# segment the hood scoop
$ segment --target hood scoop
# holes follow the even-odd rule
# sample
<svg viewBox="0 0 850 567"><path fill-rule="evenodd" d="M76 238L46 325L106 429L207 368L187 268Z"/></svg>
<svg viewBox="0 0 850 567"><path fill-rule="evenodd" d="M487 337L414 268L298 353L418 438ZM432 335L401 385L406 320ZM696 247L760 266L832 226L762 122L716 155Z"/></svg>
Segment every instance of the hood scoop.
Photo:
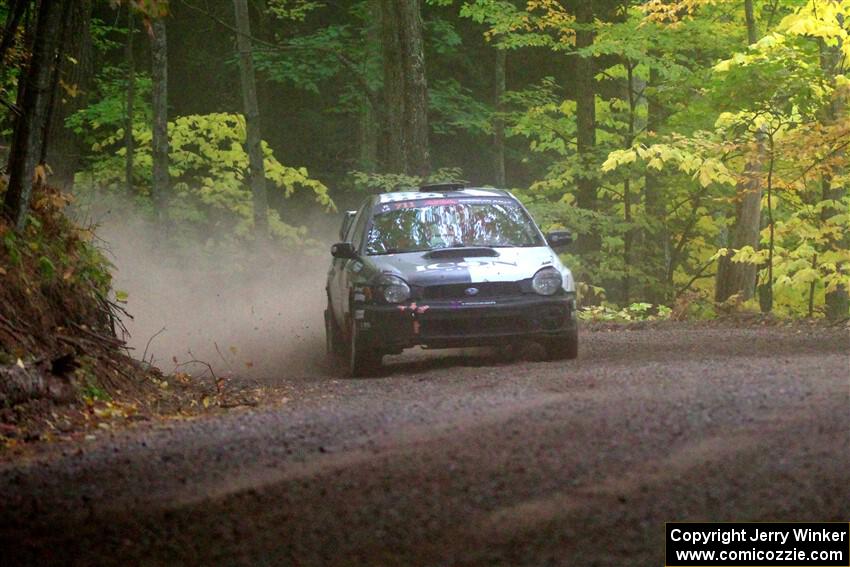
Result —
<svg viewBox="0 0 850 567"><path fill-rule="evenodd" d="M498 252L492 248L484 247L466 247L462 248L449 248L433 250L425 254L423 258L432 259L460 259L474 257L499 257Z"/></svg>

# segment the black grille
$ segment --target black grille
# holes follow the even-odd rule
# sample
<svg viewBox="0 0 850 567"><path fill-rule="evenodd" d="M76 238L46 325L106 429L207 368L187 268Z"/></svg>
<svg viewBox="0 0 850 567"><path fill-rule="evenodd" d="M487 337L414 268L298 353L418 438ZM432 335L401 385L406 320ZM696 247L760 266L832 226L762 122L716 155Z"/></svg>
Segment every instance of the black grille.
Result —
<svg viewBox="0 0 850 567"><path fill-rule="evenodd" d="M426 339L445 337L482 337L545 331L558 331L568 322L569 313L565 305L544 305L530 308L508 314L497 314L485 308L456 314L452 316L434 316L428 311L420 319L422 337Z"/></svg>
<svg viewBox="0 0 850 567"><path fill-rule="evenodd" d="M529 330L528 322L524 318L513 316L501 316L497 317L476 317L472 318L424 320L422 323L421 334L424 338L433 337L444 337L483 336L506 333L522 333Z"/></svg>
<svg viewBox="0 0 850 567"><path fill-rule="evenodd" d="M465 299L516 296L522 294L521 286L519 282L486 282L484 283L469 283L459 284L437 285L426 287L423 291L423 299ZM478 289L478 293L466 293L472 288Z"/></svg>

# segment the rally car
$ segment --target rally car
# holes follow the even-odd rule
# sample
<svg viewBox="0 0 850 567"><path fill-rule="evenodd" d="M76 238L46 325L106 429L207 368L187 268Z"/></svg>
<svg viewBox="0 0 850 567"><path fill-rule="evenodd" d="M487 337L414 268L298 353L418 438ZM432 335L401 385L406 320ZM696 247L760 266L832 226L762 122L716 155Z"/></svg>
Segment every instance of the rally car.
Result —
<svg viewBox="0 0 850 567"><path fill-rule="evenodd" d="M358 210L346 213L339 235L340 241L331 247L333 261L327 277L325 323L328 355L345 363L351 376L365 376L378 371L384 355L400 353L404 349L418 345L429 348L502 345L530 339L543 343L549 358L576 358L578 349L575 284L571 271L563 264L554 250L572 242L569 231L555 231L544 236L523 205L510 192L489 188L471 188L450 184L370 196Z"/></svg>

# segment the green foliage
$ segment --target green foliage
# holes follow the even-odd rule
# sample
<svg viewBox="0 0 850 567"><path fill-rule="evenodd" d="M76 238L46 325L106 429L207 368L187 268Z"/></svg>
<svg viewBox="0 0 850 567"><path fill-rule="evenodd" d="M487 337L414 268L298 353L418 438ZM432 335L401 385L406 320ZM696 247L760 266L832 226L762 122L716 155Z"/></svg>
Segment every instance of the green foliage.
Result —
<svg viewBox="0 0 850 567"><path fill-rule="evenodd" d="M81 142L96 152L104 149L100 142L115 135L116 131L123 131L126 121L126 99L127 85L126 70L118 67L106 67L100 72L95 81L94 95L90 104L70 116L66 121L66 127L78 135ZM134 137L141 137L153 118L149 100L151 89L151 78L143 73L137 73L135 84L136 99L134 105Z"/></svg>
<svg viewBox="0 0 850 567"><path fill-rule="evenodd" d="M633 303L624 308L608 303L604 302L598 305L590 306L584 308L579 311L579 319L586 321L625 322L662 320L669 319L673 311L670 307L663 305L655 305L643 302Z"/></svg>
<svg viewBox="0 0 850 567"><path fill-rule="evenodd" d="M268 11L280 19L285 20L304 21L311 12L325 6L325 3L312 0L268 0L267 5Z"/></svg>
<svg viewBox="0 0 850 567"><path fill-rule="evenodd" d="M626 318L619 311L645 303L676 305L693 296L683 313L700 317L714 315L714 279L720 257L757 266L759 285L774 291L773 309L783 315L819 314L827 294L850 284L847 197L850 81L847 76L849 0L755 0L757 42L750 46L743 3L730 0L650 0L638 3L615 0L593 3L593 23L576 24L575 4L551 0L425 0L423 10L433 175L426 179L380 172L383 137L381 30L375 2L334 3L315 0L269 0L253 48L259 83L265 82L264 119L282 128L264 129L266 166L272 184L270 225L277 237L302 243L308 235L282 200L302 206L332 207L327 184L346 197L416 186L425 181L457 180L466 174L475 185L494 181L495 126L504 127L504 157L508 181L545 229L568 228L579 238L599 237L599 252L563 255L578 275L585 303L604 304L600 316ZM238 96L223 96L224 106L177 102L178 116L170 125L173 188L168 198L173 231L213 235L213 243L241 241L251 233L251 198L245 183L244 127L236 114L217 111L239 109ZM78 177L77 193L122 191L125 70L107 66L100 69L88 106L67 121L90 151ZM138 75L134 200L150 209L150 79ZM595 71L595 147L578 152L576 61L592 58ZM755 246L731 249L744 186L763 194L760 240ZM99 20L93 24L94 42L101 61L118 61L126 31ZM506 55L506 92L495 101L494 60L499 49ZM578 185L584 179L596 186L595 203L588 209L577 208ZM218 63L230 82L237 80L232 47L228 42ZM323 182L277 161L275 155L297 155ZM576 34L584 29L595 32L592 44L577 49ZM164 3L142 2L158 10Z"/></svg>
<svg viewBox="0 0 850 567"><path fill-rule="evenodd" d="M224 241L249 237L253 227L253 211L251 194L247 184L249 161L243 146L246 134L244 117L234 114L217 113L179 117L169 124L170 152L170 173L173 183L169 203L169 217L182 232L214 233L213 240ZM123 128L109 132L92 146L98 153L87 171L78 174L77 185L95 192L104 190L119 191L123 188L124 163ZM285 166L278 161L269 146L263 143L265 173L273 189L280 192L283 198L290 198L297 190L311 193L315 202L327 210L334 210L334 205L324 184L310 177L306 169ZM140 196L148 200L151 165L151 133L145 124L134 131L137 147L135 158L142 186ZM306 237L306 228L293 226L283 221L278 212L272 209L269 213L269 225L272 235L292 243L302 242ZM89 125L93 133L100 130L93 125Z"/></svg>
<svg viewBox="0 0 850 567"><path fill-rule="evenodd" d="M432 130L435 134L450 135L463 131L474 134L488 134L492 132L491 121L492 110L485 104L475 99L471 90L462 86L458 81L451 79L436 82L429 87L429 100L432 117L430 124Z"/></svg>
<svg viewBox="0 0 850 567"><path fill-rule="evenodd" d="M84 400L93 402L94 401L108 401L112 398L107 391L99 385L91 372L81 368L75 373L84 375L84 382L80 389L80 394Z"/></svg>
<svg viewBox="0 0 850 567"><path fill-rule="evenodd" d="M457 168L441 168L426 178L392 173L371 173L356 171L351 172L351 182L356 191L368 194L374 194L394 191L415 188L425 183L442 183L462 181L462 171Z"/></svg>

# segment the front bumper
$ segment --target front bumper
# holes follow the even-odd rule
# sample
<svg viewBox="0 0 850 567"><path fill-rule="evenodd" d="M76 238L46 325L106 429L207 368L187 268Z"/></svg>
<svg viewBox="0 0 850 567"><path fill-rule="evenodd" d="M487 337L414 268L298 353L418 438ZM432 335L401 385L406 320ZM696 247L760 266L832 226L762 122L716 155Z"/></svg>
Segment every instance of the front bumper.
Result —
<svg viewBox="0 0 850 567"><path fill-rule="evenodd" d="M356 304L353 313L354 320L365 346L391 352L418 345L439 348L501 344L511 340L560 336L576 331L575 293L563 293L553 296L528 295L477 300L455 300L433 301L395 305Z"/></svg>

